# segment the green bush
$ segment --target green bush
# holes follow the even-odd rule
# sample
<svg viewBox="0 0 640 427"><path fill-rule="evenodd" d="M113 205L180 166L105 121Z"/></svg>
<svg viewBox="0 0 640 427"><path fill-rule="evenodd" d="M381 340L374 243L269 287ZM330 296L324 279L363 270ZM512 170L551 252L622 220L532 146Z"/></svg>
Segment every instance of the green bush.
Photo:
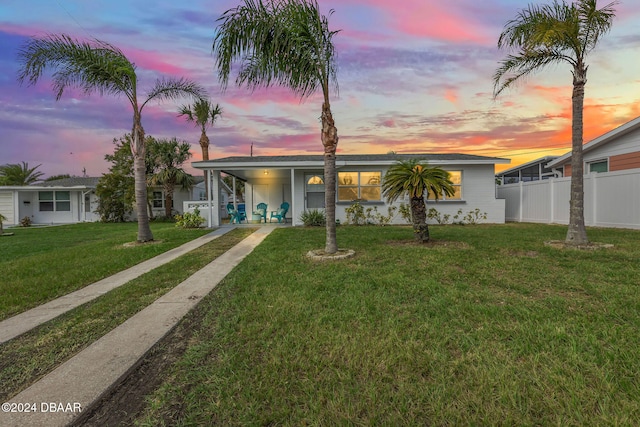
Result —
<svg viewBox="0 0 640 427"><path fill-rule="evenodd" d="M359 202L356 202L344 210L347 215L347 223L355 225L379 225L383 226L391 223L398 209L396 206L392 206L388 207L388 214L384 215L379 212L378 211L376 206L366 208L366 211Z"/></svg>
<svg viewBox="0 0 640 427"><path fill-rule="evenodd" d="M325 212L316 209L312 209L314 210L305 211L301 214L300 219L305 226L325 226L326 222Z"/></svg>
<svg viewBox="0 0 640 427"><path fill-rule="evenodd" d="M189 228L198 228L205 222L204 218L200 216L200 211L196 207L192 213L188 212L181 215L177 215L174 217L176 221L176 227Z"/></svg>

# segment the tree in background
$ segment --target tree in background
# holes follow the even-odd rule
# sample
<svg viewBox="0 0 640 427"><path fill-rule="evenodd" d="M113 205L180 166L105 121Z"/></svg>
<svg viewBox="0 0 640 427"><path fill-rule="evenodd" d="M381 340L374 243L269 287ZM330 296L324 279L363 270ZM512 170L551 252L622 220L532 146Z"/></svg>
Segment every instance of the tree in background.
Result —
<svg viewBox="0 0 640 427"><path fill-rule="evenodd" d="M96 92L100 94L125 95L133 110L133 121L131 150L133 157L136 207L138 223L137 241L144 242L153 240L147 209L147 197L145 151L145 134L142 124L142 111L149 101L175 99L185 96L190 96L198 99L205 96L204 90L198 85L186 79L158 79L153 87L148 91L144 100L139 103L138 94L138 78L135 65L128 59L120 49L106 42L95 39L89 42L81 42L65 34L52 34L39 38L32 38L20 49L18 56L21 66L17 77L21 84L25 81L32 85L36 84L46 68L50 67L54 69L53 86L57 101L61 98L66 88L73 87L79 88L87 95Z"/></svg>
<svg viewBox="0 0 640 427"><path fill-rule="evenodd" d="M336 173L335 164L338 136L330 105L329 92L332 84L337 92L336 57L332 38L338 31L329 31L328 18L320 13L317 0L276 0L263 1L245 0L243 5L228 10L219 18L221 22L213 43L213 52L217 62L218 76L224 88L227 84L232 66L238 60L240 65L236 81L237 86L247 85L251 89L276 85L286 87L304 99L321 90L323 97L321 120L321 139L324 149L326 232L325 253L332 254L337 252L335 212L336 194Z"/></svg>
<svg viewBox="0 0 640 427"><path fill-rule="evenodd" d="M531 5L517 13L516 18L507 23L498 40L498 47L515 50L516 54L510 54L502 61L494 76L494 97L517 81L552 64L565 63L571 65L573 77L572 108L572 145L570 215L566 243L570 245L579 245L588 243L584 219L583 144L583 115L584 93L587 77L586 57L597 45L601 37L610 30L615 13L614 6L617 2L612 2L600 9L597 8L597 0L576 0L568 4L564 0L541 6Z"/></svg>
<svg viewBox="0 0 640 427"><path fill-rule="evenodd" d="M24 186L32 184L39 181L43 174L42 172L35 170L42 165L40 165L30 168L27 162L21 162L21 164L7 164L0 166L0 185L13 186Z"/></svg>
<svg viewBox="0 0 640 427"><path fill-rule="evenodd" d="M99 180L96 189L96 194L98 198L98 203L97 212L103 222L125 222L132 211L135 204L135 182L133 172L133 156L131 152L131 135L127 134L119 139L114 139L113 142L115 146L114 153L105 155L105 160L111 163L108 173L104 174Z"/></svg>
<svg viewBox="0 0 640 427"><path fill-rule="evenodd" d="M185 189L189 189L193 186L194 182L193 176L184 171L182 165L191 157L190 146L187 142L179 142L175 137L170 140L153 140L148 145L148 154L149 160L154 166L154 171L148 178L149 185L161 185L165 195L165 215L168 219L172 217L173 196L176 185Z"/></svg>
<svg viewBox="0 0 640 427"><path fill-rule="evenodd" d="M179 116L185 116L187 121L191 122L201 130L201 136L199 141L201 148L203 161L209 160L209 150L210 140L206 132L209 125L214 126L224 110L217 103L214 107L208 99L199 99L192 105L185 105L180 108L179 112ZM208 201L208 190L209 184L207 180L207 174L205 170L204 174L205 180L205 192Z"/></svg>
<svg viewBox="0 0 640 427"><path fill-rule="evenodd" d="M383 194L389 203L393 203L400 197L409 196L414 235L417 241L425 243L430 240L428 225L426 221L427 217L425 198L431 193L437 201L443 195L452 196L456 193L448 172L438 167L430 167L425 163L420 163L416 158L404 161L400 161L391 166L383 178L382 187Z"/></svg>

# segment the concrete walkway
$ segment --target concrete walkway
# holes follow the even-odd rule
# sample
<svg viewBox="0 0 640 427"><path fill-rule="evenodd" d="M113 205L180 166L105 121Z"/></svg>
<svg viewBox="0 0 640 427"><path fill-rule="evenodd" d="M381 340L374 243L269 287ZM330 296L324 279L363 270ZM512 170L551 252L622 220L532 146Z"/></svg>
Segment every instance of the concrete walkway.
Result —
<svg viewBox="0 0 640 427"><path fill-rule="evenodd" d="M69 423L93 402L106 392L132 369L138 361L167 333L275 228L262 226L260 229L200 270L169 292L85 349L3 405L3 411L0 415L0 426L63 426ZM12 402L22 412L9 412Z"/></svg>
<svg viewBox="0 0 640 427"><path fill-rule="evenodd" d="M179 246L125 270L37 307L4 320L0 324L0 344L18 336L68 311L94 299L128 282L201 246L225 234L234 228L224 227Z"/></svg>

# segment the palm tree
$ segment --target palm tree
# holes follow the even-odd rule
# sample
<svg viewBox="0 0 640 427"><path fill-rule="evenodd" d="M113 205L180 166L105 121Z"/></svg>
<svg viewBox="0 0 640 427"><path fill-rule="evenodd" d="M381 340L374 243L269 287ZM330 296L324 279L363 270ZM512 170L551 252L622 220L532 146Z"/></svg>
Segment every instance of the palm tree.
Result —
<svg viewBox="0 0 640 427"><path fill-rule="evenodd" d="M217 63L218 75L225 88L234 62L239 59L240 66L236 80L238 86L245 85L252 89L277 85L287 87L304 100L320 89L323 95L321 118L321 139L324 149L325 203L326 211L326 234L325 253L332 254L337 252L335 213L336 172L335 161L338 136L331 110L329 94L332 85L337 93L336 57L332 38L339 31L330 31L327 16L320 14L317 0L245 0L243 5L226 11L218 20L222 22L214 39L213 48Z"/></svg>
<svg viewBox="0 0 640 427"><path fill-rule="evenodd" d="M164 140L155 141L149 145L149 158L156 165L155 172L149 178L149 185L162 185L165 195L165 217L171 217L172 211L173 194L176 186L179 185L183 188L191 188L194 182L193 177L181 168L182 164L191 157L190 146L187 142L179 142L174 138L168 141Z"/></svg>
<svg viewBox="0 0 640 427"><path fill-rule="evenodd" d="M498 41L498 47L515 50L516 54L510 54L502 61L494 76L494 97L520 79L540 70L551 64L566 63L572 67L573 81L572 104L572 149L570 215L566 243L570 245L579 245L588 243L584 220L583 160L582 150L583 140L583 114L584 92L587 79L587 70L586 57L596 46L601 37L610 30L615 13L614 7L618 1L612 2L600 9L597 8L597 0L576 0L568 5L565 1L554 0L552 4L540 6L530 5L518 13L515 19L508 22Z"/></svg>
<svg viewBox="0 0 640 427"><path fill-rule="evenodd" d="M21 164L6 164L0 167L0 185L5 185L24 186L32 184L40 180L40 178L44 173L35 170L42 165L38 165L30 169L28 163L23 161Z"/></svg>
<svg viewBox="0 0 640 427"><path fill-rule="evenodd" d="M201 131L201 136L199 141L202 151L203 161L209 160L209 145L210 141L206 133L206 131L209 125L213 126L222 113L222 109L217 103L214 107L208 99L199 99L192 105L185 105L180 108L179 112L179 116L186 116L186 120L189 122L193 122ZM205 171L204 175L205 179L205 194L207 194L207 201L208 199L208 188L207 175Z"/></svg>
<svg viewBox="0 0 640 427"><path fill-rule="evenodd" d="M186 79L158 79L155 84L147 93L141 104L138 99L138 80L135 66L120 49L106 42L96 39L86 42L78 41L65 34L51 34L41 38L31 38L21 49L18 55L21 65L18 76L19 82L35 85L46 68L50 67L55 70L52 84L57 100L61 98L65 89L72 87L81 88L87 95L96 92L100 94L123 95L128 99L133 111L133 123L132 128L133 142L131 148L134 159L135 193L138 222L137 241L144 242L153 240L146 208L147 195L145 170L145 134L142 124L142 111L149 101L155 99L160 100L175 99L182 96L203 97L205 93L200 86Z"/></svg>
<svg viewBox="0 0 640 427"><path fill-rule="evenodd" d="M3 235L4 233L3 225L3 221L6 221L7 219L4 215L0 213L0 235Z"/></svg>
<svg viewBox="0 0 640 427"><path fill-rule="evenodd" d="M428 226L426 220L427 216L426 212L425 197L431 193L437 201L441 195L452 196L456 193L448 172L438 167L430 167L416 159L412 159L404 161L399 161L390 167L384 177L382 184L382 192L389 204L401 197L409 196L414 234L417 241L422 242L428 242L430 238Z"/></svg>

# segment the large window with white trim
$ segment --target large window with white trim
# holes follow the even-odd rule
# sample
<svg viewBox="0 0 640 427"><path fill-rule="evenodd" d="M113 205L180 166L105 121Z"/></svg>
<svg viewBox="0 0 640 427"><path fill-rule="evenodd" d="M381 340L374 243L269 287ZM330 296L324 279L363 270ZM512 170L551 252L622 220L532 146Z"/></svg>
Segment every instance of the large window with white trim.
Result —
<svg viewBox="0 0 640 427"><path fill-rule="evenodd" d="M382 175L381 171L372 171L350 172L347 171L338 173L338 201L352 201L356 200L369 201L381 201L381 181Z"/></svg>
<svg viewBox="0 0 640 427"><path fill-rule="evenodd" d="M446 194L441 194L438 199L441 200L462 200L462 171L449 171L449 177L453 184L454 191L454 195L450 196L444 195ZM428 197L429 200L435 200L434 194L430 193Z"/></svg>
<svg viewBox="0 0 640 427"><path fill-rule="evenodd" d="M39 191L39 211L44 212L71 212L70 191Z"/></svg>

